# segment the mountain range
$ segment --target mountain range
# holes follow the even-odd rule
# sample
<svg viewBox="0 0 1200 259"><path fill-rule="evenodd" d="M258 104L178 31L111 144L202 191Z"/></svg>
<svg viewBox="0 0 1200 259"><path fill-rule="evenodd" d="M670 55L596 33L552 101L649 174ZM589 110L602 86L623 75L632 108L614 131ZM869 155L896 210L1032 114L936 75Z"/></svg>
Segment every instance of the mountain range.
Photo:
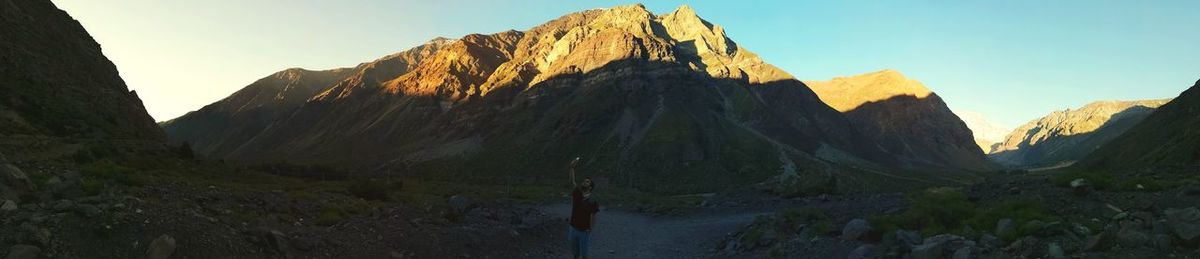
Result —
<svg viewBox="0 0 1200 259"><path fill-rule="evenodd" d="M1072 163L1082 158L1106 143L1119 136L1148 116L1158 107L1170 100L1141 100L1139 101L1101 101L1090 103L1080 108L1057 111L1038 119L1033 120L1013 130L989 155L995 161L1009 167L1027 167L1050 166Z"/></svg>
<svg viewBox="0 0 1200 259"><path fill-rule="evenodd" d="M880 113L844 114L826 104L807 86L728 38L723 28L702 19L687 5L665 15L654 15L639 4L569 14L528 30L466 35L460 39L438 38L415 48L352 67L320 71L288 69L259 80L223 100L162 124L172 141L189 143L201 153L217 158L251 162L317 163L353 167L377 174L447 175L453 172L478 178L546 175L561 169L561 162L580 155L588 173L616 179L633 186L695 186L707 190L732 183L751 183L778 176L812 174L818 178L841 177L838 166L877 172L884 168L982 170L982 155L972 144L969 131L937 98L916 103L930 107L914 114L940 117L934 122L954 126L945 137L911 132L929 129L902 129L906 124L877 125L867 122Z"/></svg>

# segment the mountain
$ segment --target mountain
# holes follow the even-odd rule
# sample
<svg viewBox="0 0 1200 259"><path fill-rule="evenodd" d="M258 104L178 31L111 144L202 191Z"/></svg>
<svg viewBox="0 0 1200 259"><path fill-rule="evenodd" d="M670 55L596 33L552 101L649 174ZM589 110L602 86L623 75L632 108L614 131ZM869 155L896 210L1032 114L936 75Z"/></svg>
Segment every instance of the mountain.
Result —
<svg viewBox="0 0 1200 259"><path fill-rule="evenodd" d="M114 139L164 141L166 136L147 113L136 93L129 91L112 62L102 55L100 45L94 41L80 24L48 0L2 1L0 12L0 94L0 136L47 136L94 139Z"/></svg>
<svg viewBox="0 0 1200 259"><path fill-rule="evenodd" d="M1172 100L1157 109L1122 134L1101 147L1080 162L1082 166L1098 168L1132 168L1159 165L1193 165L1200 164L1200 132L1196 131L1200 128L1200 81L1197 81L1194 85Z"/></svg>
<svg viewBox="0 0 1200 259"><path fill-rule="evenodd" d="M938 96L919 82L908 78L895 70L884 70L865 74L847 77L838 77L828 81L805 81L815 91L823 101L844 114L871 141L890 153L895 154L901 159L901 166L920 169L943 169L981 171L989 170L992 166L975 142L970 129L946 105Z"/></svg>
<svg viewBox="0 0 1200 259"><path fill-rule="evenodd" d="M1052 166L1072 162L1082 158L1125 132L1148 116L1158 107L1170 100L1140 100L1138 101L1101 101L1088 104L1078 109L1070 109L1054 112L1046 116L1029 122L1012 131L993 151L989 157L1005 166L1018 167Z"/></svg>
<svg viewBox="0 0 1200 259"><path fill-rule="evenodd" d="M455 40L438 39L416 48L353 67L326 71L288 70L269 76L222 100L163 124L172 141L188 141L205 156L252 163L277 162L332 165L358 168L376 174L396 174L479 179L528 180L561 173L564 161L578 155L585 158L581 171L625 185L665 192L703 191L785 177L824 183L837 176L846 179L838 188L868 188L867 180L895 176L888 174L853 175L844 171L872 170L900 163L896 156L869 142L842 114L826 105L804 84L727 38L723 28L702 19L688 6L657 16L638 4L569 14L528 30L468 35Z"/></svg>
<svg viewBox="0 0 1200 259"><path fill-rule="evenodd" d="M1012 129L998 124L990 120L981 114L970 111L953 111L967 126L973 133L976 143L985 153L989 153L995 145L1003 141L1007 135Z"/></svg>

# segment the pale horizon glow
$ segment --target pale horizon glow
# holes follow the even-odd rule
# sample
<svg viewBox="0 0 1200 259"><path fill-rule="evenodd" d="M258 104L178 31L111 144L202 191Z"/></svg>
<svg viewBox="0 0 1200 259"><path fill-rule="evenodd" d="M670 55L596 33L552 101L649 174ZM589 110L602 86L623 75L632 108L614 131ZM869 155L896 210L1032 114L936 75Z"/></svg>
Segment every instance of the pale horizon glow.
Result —
<svg viewBox="0 0 1200 259"><path fill-rule="evenodd" d="M1056 110L1079 107L1093 101L1173 98L1200 78L1200 53L1194 45L1200 38L1193 12L1200 9L1200 1L1067 1L948 2L942 1L769 1L742 3L719 1L688 3L704 19L723 26L730 38L801 80L822 80L892 68L932 89L955 110L976 112L1009 129ZM457 37L470 33L493 33L511 29L523 30L571 12L630 4L626 1L370 1L263 0L259 1L53 0L86 28L116 65L131 90L136 90L155 121L167 121L223 98L258 79L290 67L318 70L348 67L407 49L438 36ZM645 4L654 13L668 13L684 1L653 1Z"/></svg>

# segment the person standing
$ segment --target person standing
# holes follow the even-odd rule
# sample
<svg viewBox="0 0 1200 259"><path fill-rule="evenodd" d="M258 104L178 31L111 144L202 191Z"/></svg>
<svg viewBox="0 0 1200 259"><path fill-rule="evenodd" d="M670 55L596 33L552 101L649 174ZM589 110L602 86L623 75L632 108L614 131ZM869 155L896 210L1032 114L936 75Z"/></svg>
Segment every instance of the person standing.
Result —
<svg viewBox="0 0 1200 259"><path fill-rule="evenodd" d="M570 164L569 170L571 183L573 187L571 194L572 200L572 210L568 228L568 243L571 248L573 258L581 258L585 259L589 258L588 248L590 244L591 232L595 224L596 215L599 207L593 192L595 188L595 182L589 177L585 177L582 182L577 182L575 175L575 167L581 158L577 157Z"/></svg>

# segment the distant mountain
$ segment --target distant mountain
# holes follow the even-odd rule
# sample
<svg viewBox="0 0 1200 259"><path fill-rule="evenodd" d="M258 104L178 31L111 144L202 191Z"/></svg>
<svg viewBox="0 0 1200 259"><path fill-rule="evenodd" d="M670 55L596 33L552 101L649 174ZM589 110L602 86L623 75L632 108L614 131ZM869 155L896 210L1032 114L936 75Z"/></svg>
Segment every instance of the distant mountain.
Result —
<svg viewBox="0 0 1200 259"><path fill-rule="evenodd" d="M990 120L981 114L971 111L954 111L957 116L961 119L973 133L976 144L982 149L984 153L989 153L994 147L1005 139L1007 135L1012 129L1001 125Z"/></svg>
<svg viewBox="0 0 1200 259"><path fill-rule="evenodd" d="M0 94L0 136L48 136L90 139L116 139L162 141L166 137L146 111L136 93L129 91L115 67L102 53L100 47L78 22L47 0L25 0L0 2Z"/></svg>
<svg viewBox="0 0 1200 259"><path fill-rule="evenodd" d="M1157 165L1195 165L1200 164L1200 107L1200 80L1198 82L1171 101L1160 107L1144 119L1115 139L1104 145L1080 162L1082 166L1097 168L1133 168Z"/></svg>
<svg viewBox="0 0 1200 259"><path fill-rule="evenodd" d="M525 31L509 31L486 35L473 34L452 40L442 39L356 67L324 71L288 70L266 77L227 98L164 124L172 141L188 141L204 154L224 159L251 162L281 162L348 166L380 174L403 174L442 177L529 181L561 173L565 162L576 155L585 158L582 171L623 185L663 192L705 191L785 177L845 188L867 188L896 181L872 181L868 179L910 177L873 173L857 175L852 172L900 164L899 159L866 139L845 116L822 102L808 87L726 37L724 29L700 18L686 5L668 14L654 15L638 4L569 14Z"/></svg>
<svg viewBox="0 0 1200 259"><path fill-rule="evenodd" d="M1057 111L1046 116L1029 122L1011 132L1008 136L990 155L992 159L1004 165L1014 167L1027 167L1050 166L1073 162L1080 159L1117 137L1149 115L1158 107L1170 101L1165 100L1109 101L1093 102L1078 109Z"/></svg>
<svg viewBox="0 0 1200 259"><path fill-rule="evenodd" d="M858 130L862 131L872 142L900 158L902 166L917 169L946 169L980 171L990 170L992 166L975 142L970 129L946 105L938 96L919 82L908 78L895 70L884 70L876 72L847 77L840 77L827 81L805 81L822 100L848 117Z"/></svg>

